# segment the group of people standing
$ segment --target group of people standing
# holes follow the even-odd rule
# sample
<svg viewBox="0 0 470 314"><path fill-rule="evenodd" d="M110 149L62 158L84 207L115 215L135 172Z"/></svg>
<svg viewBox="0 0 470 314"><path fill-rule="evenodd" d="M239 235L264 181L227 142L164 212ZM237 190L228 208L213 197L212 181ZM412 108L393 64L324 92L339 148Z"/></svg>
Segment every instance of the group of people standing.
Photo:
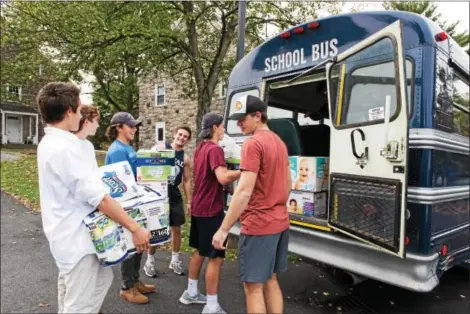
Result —
<svg viewBox="0 0 470 314"><path fill-rule="evenodd" d="M287 270L287 256L289 220L286 205L291 185L287 149L281 139L267 128L267 107L258 97L246 96L238 100L237 111L228 118L236 121L243 134L251 136L244 141L242 148L240 170L228 170L222 149L218 144L225 132L222 116L210 112L203 117L200 141L193 154L193 191L191 191L190 158L184 154L184 147L192 137L191 128L182 125L176 129L171 143L164 143L164 147L175 150L176 177L168 182L172 256L169 268L178 275L186 274L179 256L181 242L181 226L186 223L186 215L191 219L189 244L194 250L189 262L188 285L178 300L184 304L205 304L203 313L225 313L217 298L220 277L229 231L239 218L241 225L238 254L240 277L245 289L247 313L283 312L283 299L276 275ZM94 147L86 138L94 135L99 125L99 112L96 107L81 105L77 86L69 83L48 83L38 94L37 101L42 118L46 122L45 135L38 147L38 166L41 209L44 231L50 245L50 249L59 269L58 289L59 313L100 313L102 304L113 280L112 269L102 267L96 255L96 251L82 221L91 212L98 209L131 232L138 252L121 263L121 298L134 303L148 303L147 293L156 292L156 286L140 281L140 271L143 252L147 252L147 259L143 268L145 274L150 277L158 276L155 260L155 248L149 246L149 233L127 215L122 207L104 191L99 180L90 174L97 168ZM127 160L136 176L136 153L132 145L139 123L130 113L120 112L113 116L106 134L112 142L106 155L106 165ZM239 180L226 215L224 211L224 186ZM198 279L206 257L208 261L205 276L205 295L199 291ZM179 186L182 182L186 199L186 214Z"/></svg>

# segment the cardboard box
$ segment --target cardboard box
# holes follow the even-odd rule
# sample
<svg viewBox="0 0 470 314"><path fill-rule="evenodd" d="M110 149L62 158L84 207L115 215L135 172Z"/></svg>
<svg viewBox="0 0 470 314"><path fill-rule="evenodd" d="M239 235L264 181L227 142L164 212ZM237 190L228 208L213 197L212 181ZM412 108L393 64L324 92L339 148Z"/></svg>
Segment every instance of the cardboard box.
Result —
<svg viewBox="0 0 470 314"><path fill-rule="evenodd" d="M136 155L137 179L139 181L166 181L175 177L175 150L139 150Z"/></svg>
<svg viewBox="0 0 470 314"><path fill-rule="evenodd" d="M327 202L326 192L309 192L292 190L290 194L289 198L286 205L289 213L297 214L306 217L316 217L321 218L326 217L326 206L327 208L326 200Z"/></svg>
<svg viewBox="0 0 470 314"><path fill-rule="evenodd" d="M119 202L125 201L142 195L142 190L139 190L134 177L131 166L128 161L125 161L103 166L98 168L92 175L97 176L102 183L102 186L112 198Z"/></svg>
<svg viewBox="0 0 470 314"><path fill-rule="evenodd" d="M293 190L316 192L324 191L328 189L328 157L314 157L294 156L290 156L289 161L291 170L292 186Z"/></svg>
<svg viewBox="0 0 470 314"><path fill-rule="evenodd" d="M168 197L168 181L140 181L136 183L138 184L138 185L150 188L150 189L159 193L166 197Z"/></svg>
<svg viewBox="0 0 470 314"><path fill-rule="evenodd" d="M169 207L166 201L167 198L157 192L154 191L147 188L145 195L139 198L127 201L121 204L125 209L137 221L143 217L145 218L145 227L150 233L150 245L160 245L170 241L169 214ZM127 242L128 252L135 252L135 247L132 241L132 234L123 227L123 236Z"/></svg>

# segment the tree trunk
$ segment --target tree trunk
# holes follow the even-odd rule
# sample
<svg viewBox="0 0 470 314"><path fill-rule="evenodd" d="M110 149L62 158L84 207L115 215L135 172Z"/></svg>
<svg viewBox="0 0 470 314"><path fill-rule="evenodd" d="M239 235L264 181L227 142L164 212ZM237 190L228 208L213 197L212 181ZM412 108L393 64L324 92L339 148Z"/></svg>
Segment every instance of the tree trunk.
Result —
<svg viewBox="0 0 470 314"><path fill-rule="evenodd" d="M202 121L203 117L206 113L210 112L212 99L212 93L209 93L206 88L206 90L199 92L198 90L198 97L197 104L198 106L196 118L196 136L199 134L202 128ZM201 139L197 136L196 142L199 143Z"/></svg>

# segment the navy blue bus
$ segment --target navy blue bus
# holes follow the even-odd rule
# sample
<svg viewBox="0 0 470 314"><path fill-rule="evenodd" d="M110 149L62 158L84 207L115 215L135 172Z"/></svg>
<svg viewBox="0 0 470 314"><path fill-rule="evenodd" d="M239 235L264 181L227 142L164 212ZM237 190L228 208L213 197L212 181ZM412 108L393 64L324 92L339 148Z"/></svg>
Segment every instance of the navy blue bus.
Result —
<svg viewBox="0 0 470 314"><path fill-rule="evenodd" d="M358 276L373 279L414 291L431 291L447 269L470 261L469 225L469 55L437 25L426 18L412 13L383 11L343 14L312 21L292 28L268 40L247 54L234 68L229 77L225 117L235 111L237 99L247 94L258 96L268 104L269 127L283 139L291 156L324 156L329 158L327 205L324 216L305 217L290 213L291 222L289 251L298 255L327 264ZM240 144L245 139L234 121L226 121L227 134ZM230 232L239 235L239 224Z"/></svg>

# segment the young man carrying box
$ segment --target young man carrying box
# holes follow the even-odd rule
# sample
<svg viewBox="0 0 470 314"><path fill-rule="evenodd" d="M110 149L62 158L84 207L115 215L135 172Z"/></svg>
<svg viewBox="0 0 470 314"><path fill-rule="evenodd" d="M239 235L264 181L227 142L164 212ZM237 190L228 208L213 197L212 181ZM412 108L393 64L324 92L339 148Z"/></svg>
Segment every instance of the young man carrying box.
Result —
<svg viewBox="0 0 470 314"><path fill-rule="evenodd" d="M68 83L49 83L40 90L37 96L37 102L41 116L47 124L45 135L38 146L38 170L41 211L44 232L49 242L51 252L59 269L58 286L58 313L98 313L113 279L112 270L101 265L91 238L83 219L97 208L106 215L132 232L134 245L141 252L149 248L149 233L128 216L120 205L106 193L100 180L93 176L91 167L84 160L79 138L70 132L78 129L81 116L80 111L80 90L75 85Z"/></svg>
<svg viewBox="0 0 470 314"><path fill-rule="evenodd" d="M225 250L215 250L211 243L213 236L221 224L224 217L223 207L224 203L223 185L229 184L240 177L240 170L228 170L224 158L224 152L218 144L224 135L223 117L213 113L208 113L203 118L203 128L199 135L203 140L199 144L194 153L194 190L193 203L191 209L191 224L189 245L195 249L190 261L188 287L178 301L184 304L201 303L207 303L202 313L225 313L218 301L217 296L220 273L225 255ZM205 257L209 258L205 275L207 297L198 292L198 279Z"/></svg>
<svg viewBox="0 0 470 314"><path fill-rule="evenodd" d="M281 139L267 127L267 107L259 98L252 96L245 96L237 101L237 111L231 115L228 119L236 120L244 135L254 134L243 142L240 168L242 172L238 185L233 196L226 216L221 226L213 238L213 246L218 249L224 249L224 243L232 226L239 217L242 225L239 241L239 249L238 256L241 280L244 284L248 313L283 313L282 293L277 280L277 273L287 271L287 259L289 218L286 205L291 188L291 179L287 148Z"/></svg>
<svg viewBox="0 0 470 314"><path fill-rule="evenodd" d="M181 244L181 227L186 222L182 196L178 186L183 182L183 186L186 197L188 214L189 214L192 201L190 174L190 159L184 152L184 147L191 138L192 133L190 128L186 126L179 126L175 131L172 144L165 143L162 148L175 150L175 178L168 181L168 194L170 210L169 224L171 229L171 239L172 255L169 268L179 275L184 275L184 271L181 265L179 255ZM152 277L158 276L155 267L155 256L156 248L151 246L147 260L144 266L144 271L147 276ZM157 149L156 146L151 149Z"/></svg>
<svg viewBox="0 0 470 314"><path fill-rule="evenodd" d="M106 165L124 161L128 161L131 166L135 178L136 176L136 153L133 147L130 145L134 138L137 127L140 123L129 113L125 112L118 112L111 118L111 124L106 133L110 140L113 141L107 152L105 161ZM121 268L122 282L121 286L120 297L130 302L141 304L148 303L148 299L144 294L154 292L156 288L155 285L145 284L139 280L142 255L141 251L121 263Z"/></svg>

